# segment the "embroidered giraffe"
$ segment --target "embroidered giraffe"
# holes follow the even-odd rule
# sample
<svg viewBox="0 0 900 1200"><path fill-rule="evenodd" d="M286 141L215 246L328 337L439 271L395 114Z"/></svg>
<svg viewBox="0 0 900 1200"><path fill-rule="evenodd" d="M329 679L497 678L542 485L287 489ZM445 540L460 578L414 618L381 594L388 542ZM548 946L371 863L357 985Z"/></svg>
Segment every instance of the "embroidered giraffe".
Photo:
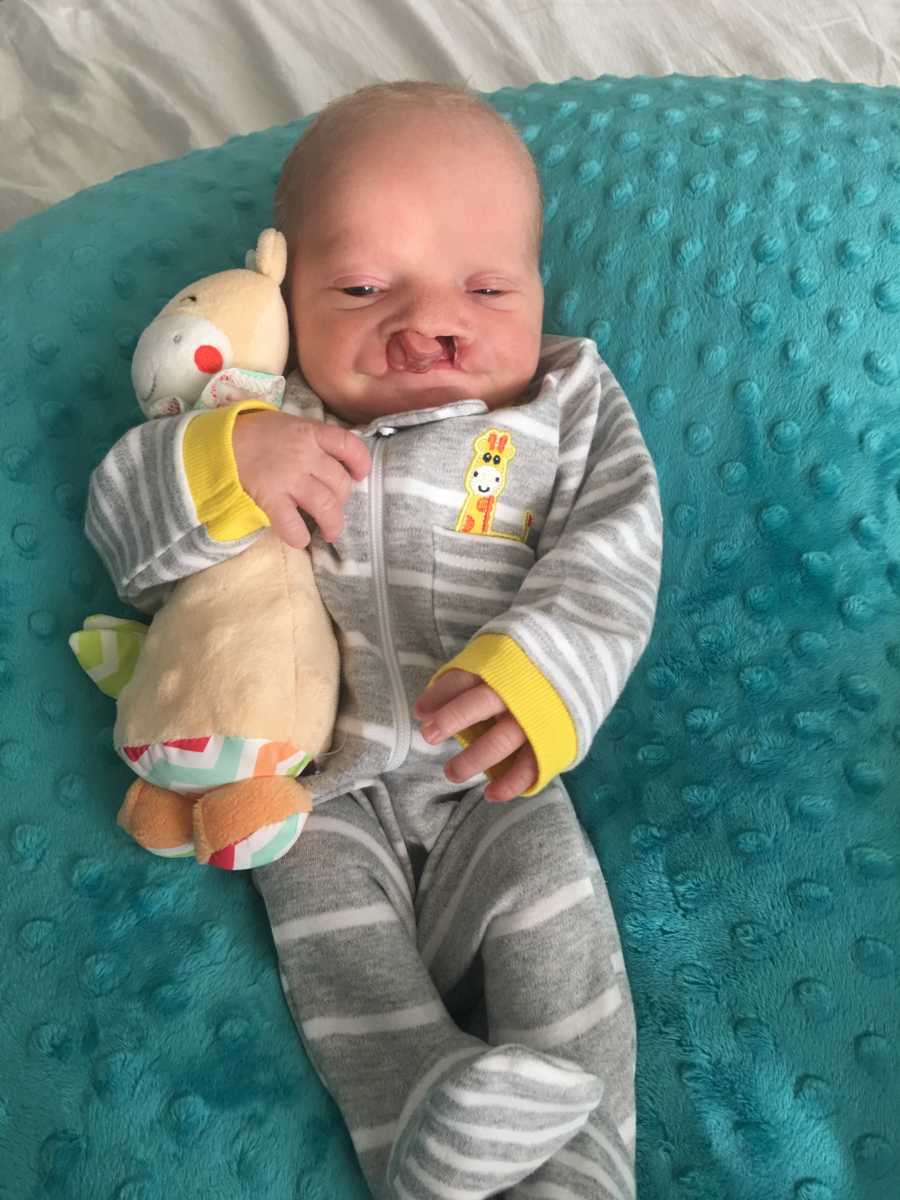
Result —
<svg viewBox="0 0 900 1200"><path fill-rule="evenodd" d="M492 428L479 435L474 442L474 453L465 477L466 498L460 510L455 527L456 532L470 533L526 541L533 519L532 512L525 511L522 534L499 533L492 529L497 499L506 487L509 465L517 450L508 432Z"/></svg>

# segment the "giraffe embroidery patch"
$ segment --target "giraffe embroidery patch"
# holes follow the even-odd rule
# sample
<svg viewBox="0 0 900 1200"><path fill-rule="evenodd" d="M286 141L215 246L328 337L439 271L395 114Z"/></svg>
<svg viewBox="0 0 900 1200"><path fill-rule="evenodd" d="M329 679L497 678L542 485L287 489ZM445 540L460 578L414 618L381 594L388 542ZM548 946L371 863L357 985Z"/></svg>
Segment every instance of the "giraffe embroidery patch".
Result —
<svg viewBox="0 0 900 1200"><path fill-rule="evenodd" d="M478 436L474 443L474 454L467 469L465 481L466 496L455 525L456 532L498 537L525 542L533 520L533 513L525 511L522 534L497 532L493 527L497 499L505 488L510 464L517 450L508 431L491 428Z"/></svg>

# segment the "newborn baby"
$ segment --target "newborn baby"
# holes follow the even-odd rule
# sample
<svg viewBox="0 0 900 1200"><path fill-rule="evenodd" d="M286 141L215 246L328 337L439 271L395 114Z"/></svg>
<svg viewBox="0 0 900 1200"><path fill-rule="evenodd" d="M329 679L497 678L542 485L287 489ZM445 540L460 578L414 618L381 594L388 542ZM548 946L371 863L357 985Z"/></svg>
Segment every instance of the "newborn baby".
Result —
<svg viewBox="0 0 900 1200"><path fill-rule="evenodd" d="M590 339L542 335L541 192L533 161L512 126L464 89L402 82L366 88L325 108L288 157L277 193L277 214L289 244L288 297L296 359L281 413L259 402L159 421L126 434L93 475L93 540L112 566L121 595L136 604L172 581L246 548L266 524L292 546L310 545L318 586L335 625L342 655L342 698L331 751L303 781L315 804L301 837L281 859L253 873L270 918L286 996L309 1057L343 1114L368 1185L379 1200L477 1200L488 1197L633 1198L635 1022L618 934L598 862L558 774L581 762L649 640L660 576L661 522L655 471L627 399ZM131 510L155 551L136 562L133 539L109 518L128 479Z"/></svg>

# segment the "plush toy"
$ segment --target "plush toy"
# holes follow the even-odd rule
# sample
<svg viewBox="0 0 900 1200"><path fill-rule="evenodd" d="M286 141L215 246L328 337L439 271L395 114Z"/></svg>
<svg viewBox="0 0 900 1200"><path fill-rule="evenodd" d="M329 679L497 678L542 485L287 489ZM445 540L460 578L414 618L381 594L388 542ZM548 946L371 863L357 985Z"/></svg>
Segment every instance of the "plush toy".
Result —
<svg viewBox="0 0 900 1200"><path fill-rule="evenodd" d="M128 790L117 820L143 847L164 856L189 856L228 870L261 866L282 856L296 842L312 803L297 776L329 743L336 711L339 675L338 651L330 620L315 586L308 552L292 549L266 528L247 550L176 583L151 623L94 615L68 640L80 663L102 690L118 699L113 741L117 752L139 777ZM247 255L245 268L217 273L182 289L143 332L133 357L132 378L141 408L151 418L255 398L280 406L288 348L288 320L280 286L286 270L286 244L282 234L267 228Z"/></svg>

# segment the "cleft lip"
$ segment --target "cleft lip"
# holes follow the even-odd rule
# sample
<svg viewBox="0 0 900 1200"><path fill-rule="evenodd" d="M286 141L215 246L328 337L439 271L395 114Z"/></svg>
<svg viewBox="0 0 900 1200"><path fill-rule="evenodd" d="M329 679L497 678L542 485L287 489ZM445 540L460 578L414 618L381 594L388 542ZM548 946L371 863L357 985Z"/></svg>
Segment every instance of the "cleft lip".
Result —
<svg viewBox="0 0 900 1200"><path fill-rule="evenodd" d="M418 360L414 362L408 362L405 369L417 373L425 373L442 360L430 359L425 360Z"/></svg>
<svg viewBox="0 0 900 1200"><path fill-rule="evenodd" d="M387 352L388 364L392 369L419 374L428 373L432 368L443 369L452 369L459 366L459 347L457 338L453 335L437 335L434 340L439 343L440 351L435 350L431 353L417 358L407 352L402 363L392 361L392 355L390 343Z"/></svg>

